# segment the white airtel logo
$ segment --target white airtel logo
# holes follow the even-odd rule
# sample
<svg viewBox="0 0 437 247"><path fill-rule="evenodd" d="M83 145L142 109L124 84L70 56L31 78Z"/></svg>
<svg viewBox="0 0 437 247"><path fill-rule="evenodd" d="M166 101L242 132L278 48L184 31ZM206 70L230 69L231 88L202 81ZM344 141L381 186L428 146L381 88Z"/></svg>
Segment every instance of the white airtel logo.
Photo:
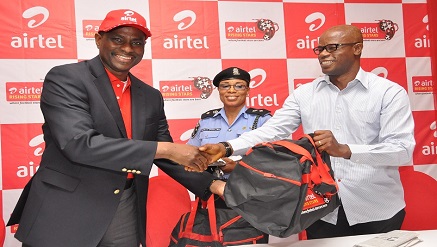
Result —
<svg viewBox="0 0 437 247"><path fill-rule="evenodd" d="M319 12L316 12L309 15L305 18L305 22L312 25L309 26L309 31L315 31L319 29L325 24L326 18L324 14ZM318 20L320 21L319 25L313 24Z"/></svg>
<svg viewBox="0 0 437 247"><path fill-rule="evenodd" d="M193 25L196 20L196 15L193 11L189 10L184 10L179 12L174 15L173 20L176 22L180 22L178 25L178 29L180 30L184 30L188 28ZM181 20L187 19L185 18L190 18L190 22L187 24Z"/></svg>
<svg viewBox="0 0 437 247"><path fill-rule="evenodd" d="M163 47L166 49L198 49L196 50L205 49L209 49L208 41L207 36L199 36L193 37L191 36L181 37L180 38L178 34L174 34L172 38L164 38ZM184 10L177 13L173 16L173 21L178 23L177 27L179 31L182 31L189 28L196 22L196 15L194 11L190 10ZM189 20L188 24L182 20Z"/></svg>
<svg viewBox="0 0 437 247"><path fill-rule="evenodd" d="M37 7L33 7L26 10L22 13L23 18L30 19L27 26L30 28L35 28L41 25L45 22L46 22L49 17L49 10L41 6L35 6ZM43 19L39 22L38 23L35 19L31 19L32 18L41 14L43 15Z"/></svg>
<svg viewBox="0 0 437 247"><path fill-rule="evenodd" d="M266 80L267 74L264 69L257 68L250 71L249 72L250 76L251 74L251 78L254 78L258 76L261 76L261 79L258 81L251 80L249 85L252 89L257 87L261 85Z"/></svg>

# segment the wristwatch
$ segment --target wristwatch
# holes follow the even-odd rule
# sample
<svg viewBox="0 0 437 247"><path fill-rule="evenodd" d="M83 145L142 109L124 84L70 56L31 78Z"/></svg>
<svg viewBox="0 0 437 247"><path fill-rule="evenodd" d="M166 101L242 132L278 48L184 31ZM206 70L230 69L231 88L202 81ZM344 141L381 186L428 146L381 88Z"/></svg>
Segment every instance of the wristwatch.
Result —
<svg viewBox="0 0 437 247"><path fill-rule="evenodd" d="M226 151L224 156L227 157L231 156L233 152L233 150L231 146L228 142L218 142L221 144L225 147L225 151Z"/></svg>

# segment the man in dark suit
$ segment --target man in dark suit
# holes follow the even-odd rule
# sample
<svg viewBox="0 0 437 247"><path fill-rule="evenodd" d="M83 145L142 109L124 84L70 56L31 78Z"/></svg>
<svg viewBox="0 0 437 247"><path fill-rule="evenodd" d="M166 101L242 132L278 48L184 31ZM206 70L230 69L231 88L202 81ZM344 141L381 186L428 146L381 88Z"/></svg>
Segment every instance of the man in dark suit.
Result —
<svg viewBox="0 0 437 247"><path fill-rule="evenodd" d="M163 98L159 91L141 81L128 71L142 60L146 41L151 35L144 18L133 10L116 10L108 13L94 39L99 50L99 55L88 61L54 67L45 77L41 99L41 109L44 116L43 132L46 146L38 171L25 187L8 224L20 224L15 237L26 246L62 247L69 246L134 246L145 245L146 205L149 175L153 162L195 194L205 199L210 195L216 185L211 174L203 172L210 161L208 156L199 152L197 148L189 145L172 143L164 110ZM193 170L200 171L194 173L183 170L184 166Z"/></svg>

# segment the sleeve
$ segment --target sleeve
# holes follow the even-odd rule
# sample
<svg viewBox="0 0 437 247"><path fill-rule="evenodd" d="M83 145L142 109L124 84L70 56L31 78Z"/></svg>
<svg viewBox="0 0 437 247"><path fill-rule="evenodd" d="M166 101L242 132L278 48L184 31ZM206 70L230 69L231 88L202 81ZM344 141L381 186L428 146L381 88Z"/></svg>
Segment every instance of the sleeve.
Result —
<svg viewBox="0 0 437 247"><path fill-rule="evenodd" d="M162 160L155 160L155 164L163 171L182 185L197 196L205 200L208 199L211 194L209 187L211 183L215 178L213 175L205 171L200 173L196 172L189 172L185 171L183 166L178 165L168 160L160 159Z"/></svg>
<svg viewBox="0 0 437 247"><path fill-rule="evenodd" d="M386 166L387 164L395 166L403 165L407 165L411 162L415 145L414 132L414 123L408 95L402 87L396 85L385 92L382 106L380 114L379 133L379 137L375 144L366 145L352 144L348 144L352 154L350 158L351 162Z"/></svg>

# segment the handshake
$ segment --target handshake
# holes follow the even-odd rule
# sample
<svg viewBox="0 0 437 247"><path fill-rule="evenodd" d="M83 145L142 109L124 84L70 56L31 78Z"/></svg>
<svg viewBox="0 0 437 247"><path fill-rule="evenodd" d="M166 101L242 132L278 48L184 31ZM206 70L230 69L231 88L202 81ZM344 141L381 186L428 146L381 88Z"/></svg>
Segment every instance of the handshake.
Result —
<svg viewBox="0 0 437 247"><path fill-rule="evenodd" d="M186 144L181 144L166 142L158 142L157 150L155 155L155 159L163 158L171 160L185 167L185 170L193 172L201 172L205 171L208 167L208 165L216 161L221 158L226 156L227 152L226 148L222 143L214 144L208 144L198 147Z"/></svg>
<svg viewBox="0 0 437 247"><path fill-rule="evenodd" d="M231 152L230 147L226 148L222 143L214 144L208 144L198 147L186 144L179 144L167 142L158 142L157 152L156 153L155 158L164 158L169 159L183 166L186 171L195 172L202 172L206 170L210 164L225 156L229 156ZM224 192L224 188L226 183L220 180L213 180L213 182L209 188L211 192L220 196L223 196ZM231 172L235 166L236 162L228 158L223 158L227 167L220 168L225 172Z"/></svg>

